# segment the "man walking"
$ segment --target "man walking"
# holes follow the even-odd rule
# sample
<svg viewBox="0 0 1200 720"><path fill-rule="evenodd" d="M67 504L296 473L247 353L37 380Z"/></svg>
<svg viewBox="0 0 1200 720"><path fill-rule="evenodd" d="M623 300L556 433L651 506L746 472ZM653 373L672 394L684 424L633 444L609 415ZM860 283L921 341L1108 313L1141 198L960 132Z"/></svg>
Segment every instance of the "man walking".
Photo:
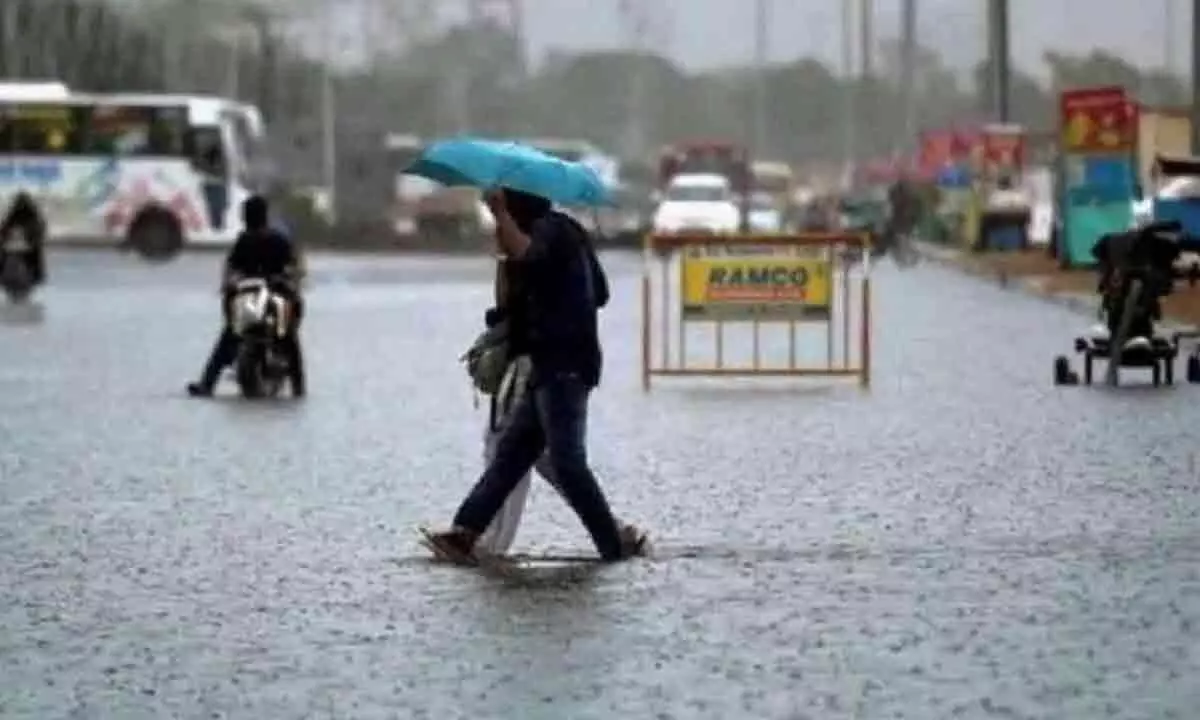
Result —
<svg viewBox="0 0 1200 720"><path fill-rule="evenodd" d="M608 302L608 284L585 230L574 219L553 210L548 199L503 188L486 197L497 224L496 236L506 262L518 265L525 287L518 298L525 321L525 343L532 366L528 391L517 402L507 425L498 440L491 462L457 512L451 529L429 536L435 550L453 561L470 562L475 544L508 497L544 452L562 494L583 523L604 561L617 561L641 555L646 537L632 526L618 524L589 466L586 451L586 418L590 392L599 384L602 360L597 327L597 310Z"/></svg>

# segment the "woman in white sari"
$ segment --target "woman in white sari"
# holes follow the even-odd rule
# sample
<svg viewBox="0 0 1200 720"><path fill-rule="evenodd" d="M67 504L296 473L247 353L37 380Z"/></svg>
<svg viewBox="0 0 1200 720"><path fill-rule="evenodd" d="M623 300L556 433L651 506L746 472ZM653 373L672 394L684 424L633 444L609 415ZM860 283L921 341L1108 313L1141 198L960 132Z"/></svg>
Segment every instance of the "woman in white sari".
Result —
<svg viewBox="0 0 1200 720"><path fill-rule="evenodd" d="M528 356L518 356L510 364L498 393L493 397L484 439L484 462L489 463L494 455L499 438L510 419L510 411L527 388L531 365ZM531 474L525 476L509 496L495 518L477 542L476 548L493 555L503 555L507 553L515 538L527 501L531 480ZM547 457L543 454L535 466L536 472L553 485L555 485Z"/></svg>
<svg viewBox="0 0 1200 720"><path fill-rule="evenodd" d="M531 366L530 358L522 352L518 343L497 393L491 399L484 437L484 462L489 463L494 455L499 437L509 422L512 410L528 388ZM477 542L476 549L495 555L506 554L514 541L528 497L531 477L527 474L510 495L493 521ZM504 316L504 320L512 320L507 311L513 306L509 301L515 280L503 258L498 258L495 285L496 315ZM546 457L544 453L535 466L536 471L552 485L556 486Z"/></svg>

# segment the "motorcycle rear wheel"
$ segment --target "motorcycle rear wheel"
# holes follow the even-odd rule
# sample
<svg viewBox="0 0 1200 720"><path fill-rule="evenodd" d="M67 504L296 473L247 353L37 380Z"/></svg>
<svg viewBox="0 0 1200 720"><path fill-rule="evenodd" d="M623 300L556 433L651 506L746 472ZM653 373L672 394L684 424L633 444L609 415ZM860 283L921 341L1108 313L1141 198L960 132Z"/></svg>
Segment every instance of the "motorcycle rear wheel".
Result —
<svg viewBox="0 0 1200 720"><path fill-rule="evenodd" d="M1106 366L1106 386L1115 387L1119 384L1119 372L1125 345L1129 339L1129 335L1143 290L1143 281L1138 278L1133 278L1130 282L1125 296L1116 333L1111 336L1110 341L1108 362Z"/></svg>
<svg viewBox="0 0 1200 720"><path fill-rule="evenodd" d="M281 379L276 376L268 366L267 349L263 347L254 345L244 345L239 355L236 366L236 379L242 396L247 399L257 399L275 397L279 393L282 383Z"/></svg>
<svg viewBox="0 0 1200 720"><path fill-rule="evenodd" d="M15 258L0 259L0 282L3 286L6 295L13 304L20 304L26 301L31 294L34 286L32 274L26 264Z"/></svg>

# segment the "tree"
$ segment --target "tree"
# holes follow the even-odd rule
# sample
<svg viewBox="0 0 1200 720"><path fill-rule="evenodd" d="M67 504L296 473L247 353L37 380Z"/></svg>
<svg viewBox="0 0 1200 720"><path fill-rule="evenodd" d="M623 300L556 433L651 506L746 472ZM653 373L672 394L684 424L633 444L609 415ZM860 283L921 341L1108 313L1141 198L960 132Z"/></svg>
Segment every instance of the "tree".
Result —
<svg viewBox="0 0 1200 720"><path fill-rule="evenodd" d="M1009 96L1011 121L1032 129L1050 128L1057 122L1057 104L1051 94L1032 76L1019 70L1011 70L1009 80ZM991 101L992 73L990 63L985 60L976 65L972 73L975 103L978 108L988 108ZM988 113L980 112L981 116L986 117Z"/></svg>
<svg viewBox="0 0 1200 720"><path fill-rule="evenodd" d="M630 112L644 112L642 120L652 135L660 138L665 129L681 128L685 132L690 132L698 104L692 83L674 64L657 55L607 51L581 53L548 68L544 73L530 79L525 95L528 127L521 134L543 133L566 137L582 137L606 147L618 147ZM635 78L640 77L643 84L645 104L642 108L631 107Z"/></svg>
<svg viewBox="0 0 1200 720"><path fill-rule="evenodd" d="M853 94L857 109L854 126L862 154L879 155L911 144L899 73L899 44L892 38L879 45L880 72L870 80L842 78L815 59L690 74L659 54L613 51L555 54L534 74L524 64L520 44L506 29L485 22L462 24L436 32L430 22L433 0L400 5L388 28L402 41L379 45L367 68L341 72L336 79L341 134L348 134L345 145L366 148L388 130L435 136L469 126L473 131L504 136L549 135L586 138L605 148L618 148L640 127L650 147L692 136L751 137L760 87L764 89L765 153L790 161L839 158L846 126L845 99ZM322 23L330 0L144 0L131 9L129 0L4 0L0 7L0 71L10 77L59 78L77 89L231 93L260 105L276 134L299 155L318 156L323 65L285 40L279 24L296 19ZM1048 84L1020 71L1011 75L1010 99L1013 119L1034 131L1051 129L1057 121L1057 95L1063 88L1108 84L1122 84L1148 104L1182 104L1189 94L1180 79L1162 71L1143 71L1114 54L1096 51L1081 56L1047 53ZM963 83L933 49L917 47L914 72L918 127L929 128L982 121L988 78L985 65L976 66L971 83Z"/></svg>

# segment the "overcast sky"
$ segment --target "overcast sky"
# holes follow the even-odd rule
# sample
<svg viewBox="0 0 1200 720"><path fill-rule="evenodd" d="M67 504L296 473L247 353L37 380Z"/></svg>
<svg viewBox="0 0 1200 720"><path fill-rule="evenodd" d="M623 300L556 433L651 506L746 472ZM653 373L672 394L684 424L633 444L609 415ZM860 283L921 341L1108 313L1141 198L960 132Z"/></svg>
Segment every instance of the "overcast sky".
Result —
<svg viewBox="0 0 1200 720"><path fill-rule="evenodd" d="M1010 0L1012 53L1015 65L1044 77L1043 53L1052 49L1078 54L1099 48L1118 53L1140 65L1161 67L1170 55L1172 69L1182 74L1189 64L1191 13L1189 0ZM707 68L751 61L754 43L754 0L624 0L651 20L650 44L673 59L691 68ZM553 48L575 50L617 47L630 44L631 33L618 10L623 0L520 0L524 4L527 47L535 62ZM769 58L784 61L804 56L816 57L837 67L841 56L841 13L844 0L767 0L770 9ZM967 70L983 57L985 46L984 0L918 0L918 35L921 43L939 51L954 67ZM337 30L342 60L350 60L362 46L364 27L381 34L394 33L385 22L368 21L369 8L397 7L402 3L419 3L431 0L276 0L281 3L330 3L342 20ZM875 33L878 37L898 35L900 0L874 0ZM464 17L469 0L433 0L432 5L445 22ZM311 32L322 33L331 26L327 22ZM501 5L507 0L482 0Z"/></svg>
<svg viewBox="0 0 1200 720"><path fill-rule="evenodd" d="M1024 69L1043 72L1041 57L1048 48L1081 53L1097 47L1117 52L1142 65L1161 66L1169 50L1173 57L1172 66L1181 72L1186 67L1191 15L1188 0L1010 0L1013 60ZM631 0L657 17L659 45L666 44L672 57L692 67L708 67L746 61L753 56L754 31L753 0ZM619 21L618 0L525 0L528 45L535 59L556 45L571 49L615 46L629 36ZM842 0L767 0L771 9L769 45L773 59L783 60L814 55L832 64L840 61ZM917 0L920 41L940 51L957 66L970 66L982 56L985 47L984 0ZM877 34L898 34L900 0L874 0ZM1174 28L1170 41L1175 47L1166 47L1168 19ZM441 0L446 7L463 4L454 0Z"/></svg>

